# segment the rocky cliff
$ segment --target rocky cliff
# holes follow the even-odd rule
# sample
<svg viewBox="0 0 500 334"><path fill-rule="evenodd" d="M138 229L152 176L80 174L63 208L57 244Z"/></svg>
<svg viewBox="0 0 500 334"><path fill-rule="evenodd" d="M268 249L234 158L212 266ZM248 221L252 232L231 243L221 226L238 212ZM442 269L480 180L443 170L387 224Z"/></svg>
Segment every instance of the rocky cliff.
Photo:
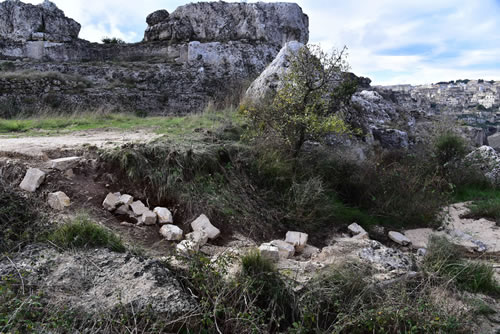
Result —
<svg viewBox="0 0 500 334"><path fill-rule="evenodd" d="M272 61L286 42L296 39L305 44L308 40L308 18L296 4L288 3L254 4L221 2L192 4L180 7L170 14L165 10L156 11L146 18L148 25L143 42L131 44L104 44L92 43L78 38L79 24L66 16L52 3L48 1L36 6L25 4L17 0L8 0L0 4L0 59L5 59L0 65L0 100L4 103L0 114L7 115L24 111L33 112L47 107L46 100L59 101L54 105L64 105L65 109L83 109L112 104L113 108L123 110L140 110L151 113L162 114L191 112L203 110L209 102L229 102L238 100L240 91ZM41 73L57 72L87 84L76 89L64 80L49 80L52 75L41 75Z"/></svg>

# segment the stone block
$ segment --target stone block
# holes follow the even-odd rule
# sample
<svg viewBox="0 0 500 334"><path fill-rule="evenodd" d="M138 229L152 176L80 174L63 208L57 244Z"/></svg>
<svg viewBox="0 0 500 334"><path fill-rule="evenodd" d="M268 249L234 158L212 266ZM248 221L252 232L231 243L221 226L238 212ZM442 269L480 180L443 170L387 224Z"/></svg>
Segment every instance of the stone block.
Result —
<svg viewBox="0 0 500 334"><path fill-rule="evenodd" d="M45 179L46 173L36 168L29 168L27 171L25 176L23 180L20 185L20 188L26 191L31 192L35 192Z"/></svg>
<svg viewBox="0 0 500 334"><path fill-rule="evenodd" d="M194 221L191 224L193 231L205 231L207 234L209 239L213 239L217 238L220 234L220 230L214 226L212 225L210 221L206 215L202 214Z"/></svg>

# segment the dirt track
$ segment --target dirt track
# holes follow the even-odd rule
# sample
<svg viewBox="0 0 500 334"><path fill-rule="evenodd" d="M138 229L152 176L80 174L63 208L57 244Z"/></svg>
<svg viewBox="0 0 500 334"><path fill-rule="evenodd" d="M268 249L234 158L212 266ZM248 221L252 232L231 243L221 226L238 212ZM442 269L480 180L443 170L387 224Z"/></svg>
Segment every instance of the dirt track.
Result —
<svg viewBox="0 0 500 334"><path fill-rule="evenodd" d="M45 158L45 152L61 149L74 149L89 145L101 148L119 145L131 142L148 142L160 137L159 135L141 130L128 131L106 130L90 130L61 135L38 137L33 136L12 138L10 136L0 135L0 154L17 154L39 158Z"/></svg>

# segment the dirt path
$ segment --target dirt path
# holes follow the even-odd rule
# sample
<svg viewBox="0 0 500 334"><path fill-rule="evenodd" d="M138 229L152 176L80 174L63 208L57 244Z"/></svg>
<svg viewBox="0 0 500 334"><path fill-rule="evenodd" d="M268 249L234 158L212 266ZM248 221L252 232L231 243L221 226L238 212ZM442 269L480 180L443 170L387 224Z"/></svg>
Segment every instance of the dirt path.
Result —
<svg viewBox="0 0 500 334"><path fill-rule="evenodd" d="M92 130L75 132L68 134L51 136L37 137L32 136L13 138L4 135L0 135L0 155L13 155L18 154L42 159L46 158L45 152L60 150L77 149L85 146L108 147L120 145L132 142L149 142L161 136L146 130L121 131L100 129L102 130Z"/></svg>

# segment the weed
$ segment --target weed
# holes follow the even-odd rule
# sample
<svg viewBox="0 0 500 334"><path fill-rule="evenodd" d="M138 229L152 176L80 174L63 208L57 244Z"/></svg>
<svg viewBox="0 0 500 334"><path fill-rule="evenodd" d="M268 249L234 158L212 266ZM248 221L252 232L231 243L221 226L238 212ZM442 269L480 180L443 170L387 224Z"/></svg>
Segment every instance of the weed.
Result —
<svg viewBox="0 0 500 334"><path fill-rule="evenodd" d="M10 189L7 185L0 181L0 252L11 250L22 244L35 240L35 236L40 232L40 227L43 223L43 217L39 214L38 203L34 198L28 199Z"/></svg>
<svg viewBox="0 0 500 334"><path fill-rule="evenodd" d="M472 218L476 219L481 218L486 218L490 219L494 221L498 224L500 224L500 198L498 197L488 199L476 201L468 206L470 211L463 216L466 218Z"/></svg>
<svg viewBox="0 0 500 334"><path fill-rule="evenodd" d="M459 288L474 293L479 292L494 296L500 296L500 286L494 276L494 270L490 265L461 259L459 249L444 237L433 236L430 240L428 250L424 260L424 266L425 270L440 279L447 280L454 283Z"/></svg>
<svg viewBox="0 0 500 334"><path fill-rule="evenodd" d="M50 234L48 238L53 242L61 247L70 248L79 248L104 247L117 252L123 252L126 250L120 238L105 228L90 221L88 217L84 215L79 215L74 220L59 227Z"/></svg>

